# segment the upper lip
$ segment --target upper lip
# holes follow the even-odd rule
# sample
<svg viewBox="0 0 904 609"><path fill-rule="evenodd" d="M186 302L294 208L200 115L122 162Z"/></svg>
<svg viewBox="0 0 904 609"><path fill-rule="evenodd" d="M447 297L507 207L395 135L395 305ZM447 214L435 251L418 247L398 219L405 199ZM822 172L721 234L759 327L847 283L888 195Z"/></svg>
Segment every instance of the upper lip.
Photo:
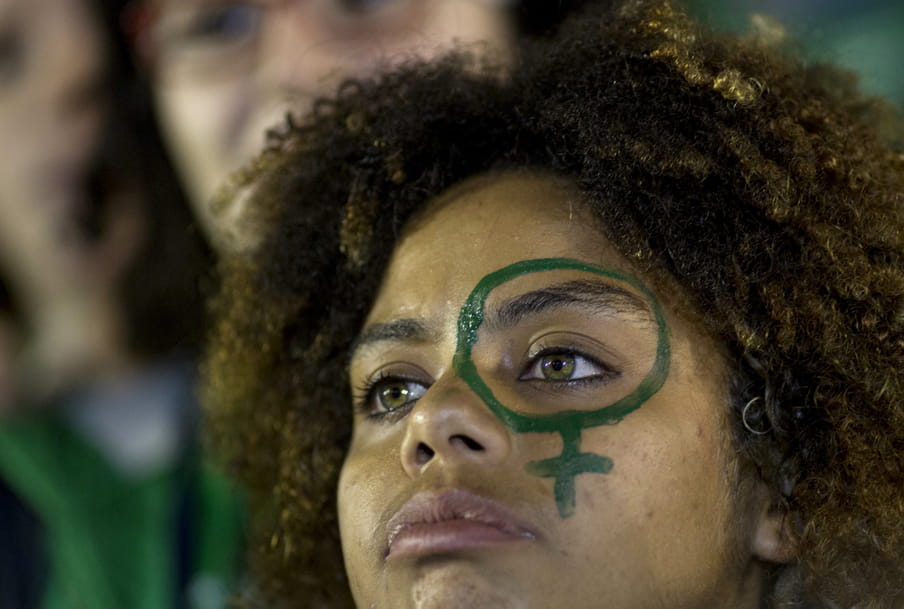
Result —
<svg viewBox="0 0 904 609"><path fill-rule="evenodd" d="M515 514L510 508L496 501L462 489L452 489L443 491L424 491L415 495L402 506L390 519L387 524L387 551L391 548L394 540L398 534L406 528L414 525L439 523L457 520L469 520L485 524L516 537L535 538L536 534L532 527Z"/></svg>

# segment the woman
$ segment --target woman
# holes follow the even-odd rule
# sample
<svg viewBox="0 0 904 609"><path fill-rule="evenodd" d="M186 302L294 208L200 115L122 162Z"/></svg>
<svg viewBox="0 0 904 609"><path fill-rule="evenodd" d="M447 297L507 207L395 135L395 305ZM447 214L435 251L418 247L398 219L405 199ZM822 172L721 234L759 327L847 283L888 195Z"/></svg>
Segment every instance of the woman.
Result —
<svg viewBox="0 0 904 609"><path fill-rule="evenodd" d="M743 608L772 607L900 607L904 565L902 427L904 158L884 140L885 108L858 95L846 77L826 67L803 67L760 39L719 38L707 33L666 2L640 0L596 8L537 46L505 78L480 73L461 55L348 88L304 123L289 125L281 141L250 167L245 181L269 231L251 258L226 263L218 326L207 365L206 397L217 437L254 496L260 538L251 606Z"/></svg>

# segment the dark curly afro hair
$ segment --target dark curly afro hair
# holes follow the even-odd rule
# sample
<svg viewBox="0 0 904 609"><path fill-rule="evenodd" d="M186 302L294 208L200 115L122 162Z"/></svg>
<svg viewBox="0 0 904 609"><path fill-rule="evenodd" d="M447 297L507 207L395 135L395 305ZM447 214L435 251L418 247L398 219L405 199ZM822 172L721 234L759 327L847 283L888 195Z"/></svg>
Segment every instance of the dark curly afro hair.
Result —
<svg viewBox="0 0 904 609"><path fill-rule="evenodd" d="M335 499L337 479L350 434L353 409L336 395L348 395L346 365L349 346L361 327L402 227L411 215L450 186L481 173L528 167L564 176L582 189L612 244L640 267L672 277L724 346L733 370L731 415L736 449L743 467L770 487L776 509L784 510L799 544L799 560L771 574L771 607L890 609L904 604L904 185L904 162L893 109L858 94L852 77L828 67L802 64L782 51L772 29L763 28L746 38L710 34L664 0L628 0L591 6L551 37L530 44L517 64L500 71L462 53L437 62L412 65L374 81L349 83L305 120L289 121L255 163L236 179L240 196L249 196L266 236L252 253L223 262L224 283L217 303L218 323L209 351L204 392L215 440L252 493L257 528L252 567L256 579L247 604L272 608L312 606L352 607L340 555ZM743 426L740 411L755 397L751 407Z"/></svg>

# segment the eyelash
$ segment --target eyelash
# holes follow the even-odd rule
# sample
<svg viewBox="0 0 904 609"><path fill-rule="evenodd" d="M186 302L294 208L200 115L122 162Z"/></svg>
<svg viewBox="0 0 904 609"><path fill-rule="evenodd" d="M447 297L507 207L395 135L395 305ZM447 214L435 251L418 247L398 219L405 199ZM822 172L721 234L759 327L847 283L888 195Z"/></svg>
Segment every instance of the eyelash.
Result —
<svg viewBox="0 0 904 609"><path fill-rule="evenodd" d="M587 354L581 350L570 346L555 345L547 347L540 346L539 351L531 355L519 376L519 380L528 382L533 381L538 381L554 389L567 389L590 384L603 383L609 382L620 375L620 371ZM594 366L602 370L604 374L560 381L537 379L526 379L522 378L535 366L540 359L549 355L562 355L584 359Z"/></svg>
<svg viewBox="0 0 904 609"><path fill-rule="evenodd" d="M540 383L554 390L565 390L581 386L609 382L620 374L620 372L579 350L572 347L551 346L543 347L531 357L518 376L519 381ZM416 404L419 398L402 407L391 410L375 410L372 406L377 398L376 392L385 383L417 383L425 386L427 391L430 387L418 379L406 376L390 374L380 371L377 376L354 388L354 395L361 396L354 400L354 411L363 414L367 419L390 423L403 418ZM535 366L540 359L549 355L562 355L583 359L599 369L604 370L604 374L560 381L522 378Z"/></svg>
<svg viewBox="0 0 904 609"><path fill-rule="evenodd" d="M396 382L423 383L419 380L410 377L385 373L381 371L377 376L354 388L354 394L361 397L356 398L354 404L355 411L364 415L367 419L391 422L402 418L416 404L417 400L412 401L409 405L392 410L378 411L372 409L372 405L376 399L376 391L383 384L390 382Z"/></svg>

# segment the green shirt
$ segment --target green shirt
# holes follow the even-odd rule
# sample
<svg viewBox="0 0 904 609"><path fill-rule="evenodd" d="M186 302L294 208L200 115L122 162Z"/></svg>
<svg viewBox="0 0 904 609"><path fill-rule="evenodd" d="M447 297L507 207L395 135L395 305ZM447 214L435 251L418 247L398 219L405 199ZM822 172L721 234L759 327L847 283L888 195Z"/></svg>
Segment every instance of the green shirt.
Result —
<svg viewBox="0 0 904 609"><path fill-rule="evenodd" d="M219 609L225 603L225 591L233 586L240 553L242 523L240 502L227 481L195 454L189 454L178 463L155 474L137 478L121 475L98 451L63 422L45 417L19 420L0 427L0 475L42 522L49 568L42 609L171 609L178 606L193 609Z"/></svg>

